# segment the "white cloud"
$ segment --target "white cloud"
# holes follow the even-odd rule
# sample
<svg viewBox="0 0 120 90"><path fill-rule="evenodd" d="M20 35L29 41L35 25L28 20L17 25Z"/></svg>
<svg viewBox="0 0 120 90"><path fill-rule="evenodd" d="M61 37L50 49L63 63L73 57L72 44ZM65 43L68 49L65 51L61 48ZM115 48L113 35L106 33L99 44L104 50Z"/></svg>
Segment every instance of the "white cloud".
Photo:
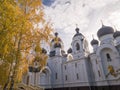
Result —
<svg viewBox="0 0 120 90"><path fill-rule="evenodd" d="M51 21L53 24L53 26L60 35L63 40L65 46L65 50L69 48L67 47L70 47L73 35L75 34L75 28L77 23L79 28L80 28L80 32L82 32L87 38L89 42L89 44L92 39L91 37L93 33L94 34L96 38L96 35L97 31L101 26L100 20L102 19L105 24L110 25L114 24L115 25L120 28L120 21L119 16L120 18L120 4L119 0L56 0L52 5L51 7L45 7L46 18L51 20Z"/></svg>

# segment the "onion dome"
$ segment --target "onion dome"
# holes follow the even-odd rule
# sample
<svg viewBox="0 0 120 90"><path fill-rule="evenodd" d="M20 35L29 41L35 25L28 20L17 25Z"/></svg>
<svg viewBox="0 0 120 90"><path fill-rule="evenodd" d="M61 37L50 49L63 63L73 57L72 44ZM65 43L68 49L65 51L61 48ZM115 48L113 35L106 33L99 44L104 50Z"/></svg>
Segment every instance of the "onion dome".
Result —
<svg viewBox="0 0 120 90"><path fill-rule="evenodd" d="M57 31L55 34L56 38L58 35Z"/></svg>
<svg viewBox="0 0 120 90"><path fill-rule="evenodd" d="M55 42L55 41L59 42L63 41L58 37L58 33L56 31L55 36L56 37L52 39L51 42Z"/></svg>
<svg viewBox="0 0 120 90"><path fill-rule="evenodd" d="M98 40L94 39L91 41L91 45L93 45L97 44L98 46Z"/></svg>
<svg viewBox="0 0 120 90"><path fill-rule="evenodd" d="M42 53L45 54L47 53L47 50L43 48L42 49Z"/></svg>
<svg viewBox="0 0 120 90"><path fill-rule="evenodd" d="M67 52L68 53L72 53L72 49L70 47Z"/></svg>
<svg viewBox="0 0 120 90"><path fill-rule="evenodd" d="M116 38L120 36L120 31L116 31L113 35L114 38Z"/></svg>
<svg viewBox="0 0 120 90"><path fill-rule="evenodd" d="M74 36L74 37L82 35L83 34L79 33L79 28L78 27L75 29L76 33Z"/></svg>
<svg viewBox="0 0 120 90"><path fill-rule="evenodd" d="M61 42L62 41L58 36L57 38L59 39L57 40ZM51 42L55 42L55 38L51 40Z"/></svg>
<svg viewBox="0 0 120 90"><path fill-rule="evenodd" d="M36 72L34 73L40 72L41 67L36 68L31 66L29 66L29 72Z"/></svg>
<svg viewBox="0 0 120 90"><path fill-rule="evenodd" d="M109 34L113 34L114 33L114 29L112 27L108 26L101 25L103 26L98 30L97 34L98 38L99 38L105 35Z"/></svg>
<svg viewBox="0 0 120 90"><path fill-rule="evenodd" d="M52 41L53 44L54 42L54 48L61 48L62 47L61 44L62 40L58 37L58 33L56 31L55 36L55 37Z"/></svg>

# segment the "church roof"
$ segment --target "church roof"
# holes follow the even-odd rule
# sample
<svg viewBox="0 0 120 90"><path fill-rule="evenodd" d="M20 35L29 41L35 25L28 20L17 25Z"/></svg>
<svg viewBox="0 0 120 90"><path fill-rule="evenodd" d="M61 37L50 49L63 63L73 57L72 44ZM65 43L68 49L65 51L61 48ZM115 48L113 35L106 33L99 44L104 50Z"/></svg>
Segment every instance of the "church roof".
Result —
<svg viewBox="0 0 120 90"><path fill-rule="evenodd" d="M67 52L68 53L72 53L72 48L69 48Z"/></svg>
<svg viewBox="0 0 120 90"><path fill-rule="evenodd" d="M58 37L58 33L56 31L55 36L56 37L52 39L51 42L55 42L55 41L57 37L57 40L61 42L62 40Z"/></svg>
<svg viewBox="0 0 120 90"><path fill-rule="evenodd" d="M54 43L54 48L61 47L59 48L63 47L61 45L62 41L61 38L58 37L58 33L56 31L55 36L51 41L51 43Z"/></svg>
<svg viewBox="0 0 120 90"><path fill-rule="evenodd" d="M98 44L98 40L94 39L91 41L91 45L93 45Z"/></svg>
<svg viewBox="0 0 120 90"><path fill-rule="evenodd" d="M116 31L113 35L114 39L115 38L120 36L120 31Z"/></svg>
<svg viewBox="0 0 120 90"><path fill-rule="evenodd" d="M42 53L46 54L47 52L47 50L43 48L42 49Z"/></svg>
<svg viewBox="0 0 120 90"><path fill-rule="evenodd" d="M77 28L75 29L76 33L74 36L74 37L78 36L82 36L81 35L83 36L79 31L79 28Z"/></svg>
<svg viewBox="0 0 120 90"><path fill-rule="evenodd" d="M98 30L97 34L98 38L99 38L105 35L109 34L113 34L114 33L114 29L112 27L108 26L101 25L103 26Z"/></svg>

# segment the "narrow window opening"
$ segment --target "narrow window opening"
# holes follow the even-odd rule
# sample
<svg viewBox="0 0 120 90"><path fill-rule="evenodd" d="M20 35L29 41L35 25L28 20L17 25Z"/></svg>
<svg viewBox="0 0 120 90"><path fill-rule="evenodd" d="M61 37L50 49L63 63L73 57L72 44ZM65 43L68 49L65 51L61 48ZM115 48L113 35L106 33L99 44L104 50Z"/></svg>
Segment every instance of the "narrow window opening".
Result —
<svg viewBox="0 0 120 90"><path fill-rule="evenodd" d="M107 55L106 53L107 61L111 61L110 53L109 55L107 52Z"/></svg>
<svg viewBox="0 0 120 90"><path fill-rule="evenodd" d="M58 78L57 74L56 72L55 76L56 80Z"/></svg>
<svg viewBox="0 0 120 90"><path fill-rule="evenodd" d="M98 64L98 61L96 59L96 64Z"/></svg>
<svg viewBox="0 0 120 90"><path fill-rule="evenodd" d="M66 71L66 66L64 66L64 67Z"/></svg>
<svg viewBox="0 0 120 90"><path fill-rule="evenodd" d="M66 82L68 79L67 74L65 77Z"/></svg>
<svg viewBox="0 0 120 90"><path fill-rule="evenodd" d="M77 63L75 63L75 68L77 68Z"/></svg>
<svg viewBox="0 0 120 90"><path fill-rule="evenodd" d="M77 75L77 79L79 79L79 74L77 72L76 77Z"/></svg>
<svg viewBox="0 0 120 90"><path fill-rule="evenodd" d="M99 70L98 69L98 74L100 78L101 76L101 74Z"/></svg>
<svg viewBox="0 0 120 90"><path fill-rule="evenodd" d="M78 42L76 45L76 50L80 50L80 46Z"/></svg>

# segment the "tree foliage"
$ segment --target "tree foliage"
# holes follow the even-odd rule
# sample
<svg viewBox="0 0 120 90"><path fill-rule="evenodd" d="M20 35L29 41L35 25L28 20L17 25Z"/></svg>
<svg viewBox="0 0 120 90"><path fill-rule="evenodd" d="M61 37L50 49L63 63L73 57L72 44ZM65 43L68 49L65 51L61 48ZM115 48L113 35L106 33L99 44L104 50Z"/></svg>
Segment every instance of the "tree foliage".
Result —
<svg viewBox="0 0 120 90"><path fill-rule="evenodd" d="M46 63L46 61L47 57L44 58L41 56L42 54L40 45L41 41L45 41L48 42L52 35L51 34L52 29L50 23L45 21L44 16L44 14L42 5L41 0L1 0L0 3L0 64L0 77L2 77L0 81L0 85L4 86L6 83L8 87L11 86L12 86L12 81L17 82L21 81L22 75L27 71L28 67L28 63L27 56L31 55L30 54L30 51L35 48L35 46L39 45L40 49L39 54L34 56L33 60L35 57L39 57L40 62L43 68ZM12 76L12 77L10 76L11 74Z"/></svg>

